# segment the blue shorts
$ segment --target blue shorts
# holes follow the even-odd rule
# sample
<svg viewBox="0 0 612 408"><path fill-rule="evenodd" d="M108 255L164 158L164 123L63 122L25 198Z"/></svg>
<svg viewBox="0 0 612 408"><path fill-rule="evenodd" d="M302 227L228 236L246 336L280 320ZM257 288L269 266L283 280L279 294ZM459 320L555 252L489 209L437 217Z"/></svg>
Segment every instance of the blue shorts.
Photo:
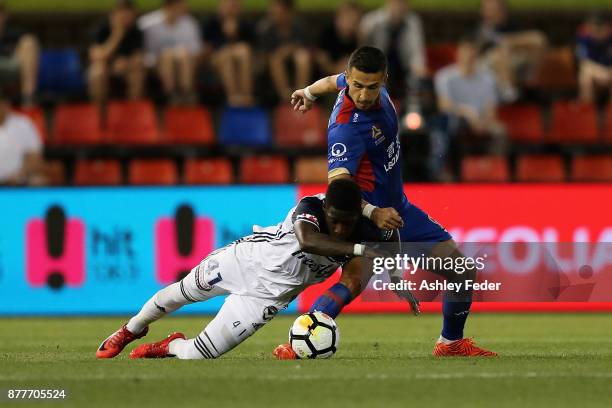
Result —
<svg viewBox="0 0 612 408"><path fill-rule="evenodd" d="M418 207L410 203L405 203L399 212L404 222L404 227L400 229L400 238L402 242L442 242L452 239L451 235L444 228Z"/></svg>

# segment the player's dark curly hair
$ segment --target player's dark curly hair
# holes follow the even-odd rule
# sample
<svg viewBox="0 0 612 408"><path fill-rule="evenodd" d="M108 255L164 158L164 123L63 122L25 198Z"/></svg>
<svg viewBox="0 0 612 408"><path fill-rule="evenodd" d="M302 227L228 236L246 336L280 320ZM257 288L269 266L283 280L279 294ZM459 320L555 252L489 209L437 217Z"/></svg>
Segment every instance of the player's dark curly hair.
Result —
<svg viewBox="0 0 612 408"><path fill-rule="evenodd" d="M387 72L387 59L384 52L377 48L368 46L364 46L355 50L350 56L348 64L348 73L353 68L365 73L370 73Z"/></svg>
<svg viewBox="0 0 612 408"><path fill-rule="evenodd" d="M326 201L328 205L338 210L361 213L361 189L355 181L347 178L338 179L329 184L326 194Z"/></svg>

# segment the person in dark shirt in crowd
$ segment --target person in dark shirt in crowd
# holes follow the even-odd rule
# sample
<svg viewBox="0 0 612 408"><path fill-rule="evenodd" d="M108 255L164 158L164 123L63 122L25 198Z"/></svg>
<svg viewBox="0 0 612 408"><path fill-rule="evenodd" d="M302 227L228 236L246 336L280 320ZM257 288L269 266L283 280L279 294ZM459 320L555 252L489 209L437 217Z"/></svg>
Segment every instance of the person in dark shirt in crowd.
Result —
<svg viewBox="0 0 612 408"><path fill-rule="evenodd" d="M328 75L332 75L337 74L345 70L349 58L352 52L358 48L358 28L362 13L361 8L358 3L352 0L346 0L337 9L333 23L329 24L322 32L317 45L316 56L316 60L323 74Z"/></svg>
<svg viewBox="0 0 612 408"><path fill-rule="evenodd" d="M518 86L528 80L534 75L547 47L547 39L542 32L531 29L524 30L518 27L511 22L508 15L508 7L505 0L481 0L481 22L477 29L477 38L486 56L486 61L496 75L500 97L503 102L513 102L519 97Z"/></svg>
<svg viewBox="0 0 612 408"><path fill-rule="evenodd" d="M418 14L412 11L408 0L386 0L383 7L365 14L360 25L360 37L363 44L373 46L384 51L387 56L389 64L389 72L388 87L392 96L397 97L403 96L410 87L414 91L427 75L428 71L425 50L425 39L422 21Z"/></svg>
<svg viewBox="0 0 612 408"><path fill-rule="evenodd" d="M594 102L596 90L599 88L607 89L612 91L612 24L608 21L599 13L594 13L588 19L584 25L578 30L576 52L579 65L579 95L581 100L585 102Z"/></svg>
<svg viewBox="0 0 612 408"><path fill-rule="evenodd" d="M220 0L217 14L205 23L203 35L205 44L212 53L212 62L220 77L227 96L228 103L233 106L246 106L254 104L253 93L252 46L254 36L253 29L241 15L241 0Z"/></svg>
<svg viewBox="0 0 612 408"><path fill-rule="evenodd" d="M257 34L259 41L259 48L263 52L269 67L273 84L278 96L281 100L289 100L294 88L304 88L310 81L312 67L311 62L311 56L307 48L306 29L295 13L294 0L271 0L268 11L268 15L257 25ZM293 75L287 70L289 64L294 68ZM290 83L290 77L294 77L294 84Z"/></svg>
<svg viewBox="0 0 612 408"><path fill-rule="evenodd" d="M145 73L143 54L143 33L136 25L136 10L132 0L118 0L110 13L108 18L95 29L93 43L89 49L90 66L89 71L89 91L92 99L96 104L101 104L106 100L108 92L108 81L110 76L124 77L127 87L127 96L131 99L142 98Z"/></svg>
<svg viewBox="0 0 612 408"><path fill-rule="evenodd" d="M19 29L9 24L9 14L4 2L0 2L0 79L4 82L12 82L20 79L21 102L23 106L30 106L34 104L34 99L37 83L39 60L40 53L38 40L31 34L26 33Z"/></svg>

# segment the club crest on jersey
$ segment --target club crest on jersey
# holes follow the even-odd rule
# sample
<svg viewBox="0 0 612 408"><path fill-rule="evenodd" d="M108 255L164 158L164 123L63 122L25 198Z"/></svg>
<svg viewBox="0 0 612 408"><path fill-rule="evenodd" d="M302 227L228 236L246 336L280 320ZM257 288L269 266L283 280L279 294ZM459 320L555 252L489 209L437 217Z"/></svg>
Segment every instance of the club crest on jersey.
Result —
<svg viewBox="0 0 612 408"><path fill-rule="evenodd" d="M383 134L381 129L375 125L373 125L371 131L371 135L375 143L375 145L379 145L381 143L385 140L385 136Z"/></svg>
<svg viewBox="0 0 612 408"><path fill-rule="evenodd" d="M306 221L310 222L314 224L318 227L319 225L318 219L314 215L305 213L301 213L303 214L299 214L296 216L296 220L302 219Z"/></svg>

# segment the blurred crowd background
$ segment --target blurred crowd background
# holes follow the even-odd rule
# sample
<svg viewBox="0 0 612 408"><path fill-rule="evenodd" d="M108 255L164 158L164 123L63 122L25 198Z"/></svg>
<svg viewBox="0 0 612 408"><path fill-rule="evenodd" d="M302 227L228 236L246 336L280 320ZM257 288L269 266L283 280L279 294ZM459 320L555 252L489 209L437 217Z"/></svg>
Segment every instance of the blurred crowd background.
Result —
<svg viewBox="0 0 612 408"><path fill-rule="evenodd" d="M429 11L422 13L412 8L410 0L381 0L373 10L353 1L337 1L330 10L300 10L293 0L268 0L263 10L245 10L240 0L219 0L215 10L191 10L189 0L162 0L156 10L141 10L137 0L119 0L105 13L13 13L6 4L0 6L0 185L145 185L326 182L326 124L335 95L325 98L306 116L292 111L288 101L292 92L322 77L344 71L349 54L360 45L374 45L387 53L390 70L387 85L401 120L405 181L431 182L612 182L612 27L609 10L515 11L503 0L482 0L477 9L459 12Z"/></svg>

